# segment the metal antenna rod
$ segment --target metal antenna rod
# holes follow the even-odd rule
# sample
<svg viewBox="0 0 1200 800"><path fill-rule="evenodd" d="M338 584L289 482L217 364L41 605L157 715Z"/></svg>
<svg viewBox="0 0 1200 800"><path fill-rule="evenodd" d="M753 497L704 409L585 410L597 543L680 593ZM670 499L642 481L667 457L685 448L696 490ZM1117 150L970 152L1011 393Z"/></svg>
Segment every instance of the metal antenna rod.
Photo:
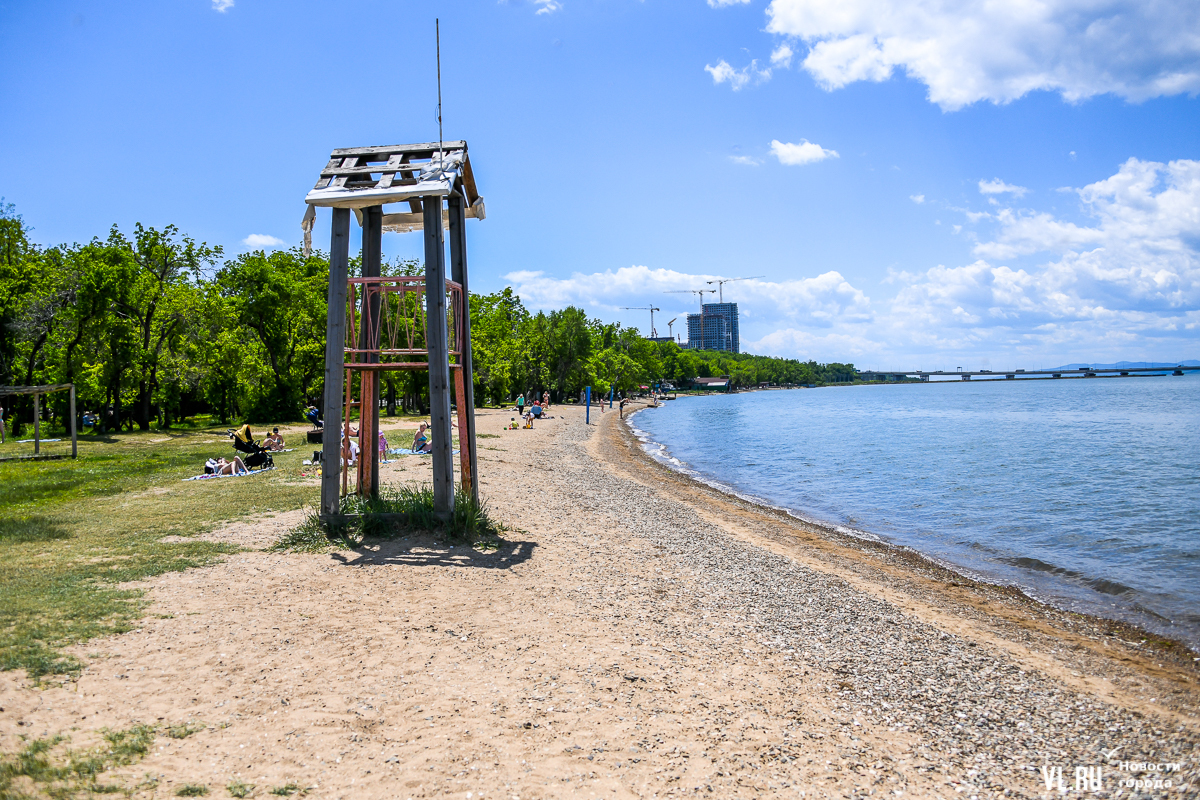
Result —
<svg viewBox="0 0 1200 800"><path fill-rule="evenodd" d="M439 132L439 169L443 168L444 157L443 150L442 107L441 87L440 78L440 19L435 18L435 34L437 65L438 116Z"/></svg>

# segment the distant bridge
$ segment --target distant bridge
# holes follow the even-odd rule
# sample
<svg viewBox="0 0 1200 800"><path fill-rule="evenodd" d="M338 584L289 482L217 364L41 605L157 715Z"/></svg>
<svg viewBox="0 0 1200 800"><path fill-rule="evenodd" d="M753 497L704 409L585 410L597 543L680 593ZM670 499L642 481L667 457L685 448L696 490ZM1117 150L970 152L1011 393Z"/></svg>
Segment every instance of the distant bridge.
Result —
<svg viewBox="0 0 1200 800"><path fill-rule="evenodd" d="M1027 370L995 371L989 370L967 371L925 371L921 370L903 371L887 371L865 370L857 372L858 379L865 381L900 381L916 379L922 381L928 381L936 376L950 378L957 376L965 382L977 377L987 380L1010 380L1036 378L1044 379L1112 377L1145 374L1169 374L1181 376L1188 372L1200 371L1200 366L1188 366L1178 365L1173 367L1102 368L1085 367L1081 368L1049 370Z"/></svg>

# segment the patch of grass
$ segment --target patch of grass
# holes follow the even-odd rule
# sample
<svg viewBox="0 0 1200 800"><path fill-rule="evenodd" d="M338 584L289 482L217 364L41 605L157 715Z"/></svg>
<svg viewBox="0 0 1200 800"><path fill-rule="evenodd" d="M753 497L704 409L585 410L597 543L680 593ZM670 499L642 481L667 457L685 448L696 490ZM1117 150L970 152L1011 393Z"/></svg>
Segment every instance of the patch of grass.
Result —
<svg viewBox="0 0 1200 800"><path fill-rule="evenodd" d="M501 438L499 434L480 433L476 433L476 439L491 438Z"/></svg>
<svg viewBox="0 0 1200 800"><path fill-rule="evenodd" d="M244 798L249 796L255 787L255 784L248 784L236 779L225 787L231 796L237 798Z"/></svg>
<svg viewBox="0 0 1200 800"><path fill-rule="evenodd" d="M167 727L166 733L170 738L177 739L184 739L195 733L204 730L207 726L203 723L196 720L181 724Z"/></svg>
<svg viewBox="0 0 1200 800"><path fill-rule="evenodd" d="M282 786L274 787L269 790L270 794L278 796L289 796L297 794L302 791L301 787L297 784L293 783L289 783Z"/></svg>
<svg viewBox="0 0 1200 800"><path fill-rule="evenodd" d="M41 542L66 539L72 537L70 531L56 520L40 515L21 517L0 518L0 541L8 543L20 543Z"/></svg>
<svg viewBox="0 0 1200 800"><path fill-rule="evenodd" d="M186 784L175 791L175 795L181 797L196 797L208 795L209 791L208 787L203 785Z"/></svg>
<svg viewBox="0 0 1200 800"><path fill-rule="evenodd" d="M103 734L106 744L90 750L78 751L58 747L66 741L63 736L46 737L32 741L16 753L0 757L0 800L21 800L38 797L67 798L83 793L118 793L126 791L123 787L97 784L96 778L108 769L133 763L147 754L154 738L154 727L147 725L138 725L126 730L104 730ZM27 793L29 788L34 790L33 794Z"/></svg>
<svg viewBox="0 0 1200 800"><path fill-rule="evenodd" d="M274 552L287 552L306 553L323 552L331 546L330 530L322 524L316 511L311 511L300 525L288 531L276 542L269 549Z"/></svg>
<svg viewBox="0 0 1200 800"><path fill-rule="evenodd" d="M112 764L121 766L126 765L145 756L154 740L155 730L153 726L147 725L138 725L125 730L111 731L105 731L103 735L109 745L108 759Z"/></svg>
<svg viewBox="0 0 1200 800"><path fill-rule="evenodd" d="M333 541L345 546L353 546L367 537L388 539L407 532L418 531L442 535L453 540L494 545L495 541L507 528L491 517L484 503L476 503L469 493L459 490L456 494L450 518L443 521L435 511L433 491L431 484L407 484L381 488L380 498L364 498L354 495L342 499L341 512L351 519L345 525L324 524L316 512L310 513L304 522L284 535L271 549L280 552L322 552ZM382 515L404 515L403 519L387 518Z"/></svg>
<svg viewBox="0 0 1200 800"><path fill-rule="evenodd" d="M164 431L80 439L80 459L38 462L0 462L0 642L0 670L24 668L35 681L48 674L76 674L81 662L64 655L60 649L95 637L128 631L144 609L143 591L122 588L119 584L211 563L237 548L204 541L162 542L163 536L197 536L224 522L269 509L281 511L299 508L316 497L317 488L296 478L303 452L277 455L277 470L250 478L184 483L180 479L200 472L205 458L231 453L222 428L200 430Z"/></svg>

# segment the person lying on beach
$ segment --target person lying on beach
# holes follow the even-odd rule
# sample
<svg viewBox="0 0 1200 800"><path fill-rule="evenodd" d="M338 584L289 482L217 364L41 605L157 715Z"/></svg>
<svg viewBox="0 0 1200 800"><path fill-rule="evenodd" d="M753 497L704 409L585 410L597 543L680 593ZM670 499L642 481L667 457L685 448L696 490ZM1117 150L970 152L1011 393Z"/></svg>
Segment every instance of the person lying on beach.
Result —
<svg viewBox="0 0 1200 800"><path fill-rule="evenodd" d="M279 433L279 428L275 427L269 435L264 438L262 445L264 449L272 451L281 451L285 449L283 440Z"/></svg>
<svg viewBox="0 0 1200 800"><path fill-rule="evenodd" d="M223 458L209 459L205 465L205 474L227 475L248 474L248 470L240 457L235 455L232 463Z"/></svg>
<svg viewBox="0 0 1200 800"><path fill-rule="evenodd" d="M419 426L418 430L414 437L412 445L410 449L415 453L428 453L432 451L432 444L431 439L427 432L428 430L428 425L422 421Z"/></svg>

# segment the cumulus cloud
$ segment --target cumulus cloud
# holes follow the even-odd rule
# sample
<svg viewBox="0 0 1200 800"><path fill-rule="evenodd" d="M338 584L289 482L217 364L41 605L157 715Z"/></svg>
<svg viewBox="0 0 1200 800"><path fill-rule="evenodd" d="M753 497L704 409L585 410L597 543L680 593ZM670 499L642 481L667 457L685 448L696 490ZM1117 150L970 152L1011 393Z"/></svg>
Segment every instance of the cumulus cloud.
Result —
<svg viewBox="0 0 1200 800"><path fill-rule="evenodd" d="M910 195L910 199L917 204L923 204L925 201L925 196L922 194L918 194L914 195Z"/></svg>
<svg viewBox="0 0 1200 800"><path fill-rule="evenodd" d="M725 300L739 303L744 351L776 355L864 363L883 369L954 368L958 359L987 357L1003 367L1050 366L1075 360L1166 359L1195 357L1200 335L1200 161L1148 162L1130 158L1110 177L1070 191L1080 214L1067 220L1041 209L1006 209L976 216L974 254L957 265L938 265L891 273L884 286L869 290L832 265L811 268L809 277L742 281L725 286ZM706 287L717 275L631 266L559 278L539 272L513 272L505 277L531 309L553 309L575 304L607 319L619 316L621 306L659 305L668 318L696 311L695 297L665 291ZM642 317L623 317L643 326Z"/></svg>
<svg viewBox="0 0 1200 800"><path fill-rule="evenodd" d="M769 68L760 70L757 66L757 60L752 60L750 64L740 69L733 68L729 63L722 59L715 65L706 65L704 69L712 76L714 84L718 85L728 82L734 91L738 91L752 82L763 82L770 79L773 71Z"/></svg>
<svg viewBox="0 0 1200 800"><path fill-rule="evenodd" d="M222 13L234 6L234 0L212 0L212 6L213 10Z"/></svg>
<svg viewBox="0 0 1200 800"><path fill-rule="evenodd" d="M1185 342L1192 348L1200 331L1200 161L1146 162L1131 158L1111 177L1076 190L1083 211L1096 221L1089 226L1061 220L1046 212L1003 210L993 218L998 228L995 238L975 245L976 262L960 267L938 266L918 274L898 273L893 277L903 285L892 302L887 318L900 330L917 332L912 339L937 348L977 348L984 345L1033 348L1090 346L1093 351ZM996 261L1047 254L1026 266L1002 265Z"/></svg>
<svg viewBox="0 0 1200 800"><path fill-rule="evenodd" d="M997 178L991 181L980 180L978 184L979 190L983 195L993 195L997 194L1010 193L1019 198L1024 196L1028 192L1027 188L1008 184Z"/></svg>
<svg viewBox="0 0 1200 800"><path fill-rule="evenodd" d="M1077 0L1045 0L1035 3L983 3L967 0L772 0L767 10L769 32L805 41L811 49L802 63L822 87L832 90L856 81L883 81L899 70L927 85L929 99L949 111L983 100L1004 104L1037 90L1054 91L1073 102L1108 92L1132 101L1200 91L1200 15L1193 0L1167 0L1152 3L1124 0L1094 3Z"/></svg>
<svg viewBox="0 0 1200 800"><path fill-rule="evenodd" d="M771 152L783 165L803 165L817 162L830 158L839 158L839 154L835 150L826 149L803 138L799 144L787 143L772 139L771 146Z"/></svg>
<svg viewBox="0 0 1200 800"><path fill-rule="evenodd" d="M253 249L263 249L283 246L286 244L283 240L273 236L265 234L251 234L242 240L243 244Z"/></svg>
<svg viewBox="0 0 1200 800"><path fill-rule="evenodd" d="M770 59L772 66L785 69L790 68L794 52L788 44L785 43L778 46L771 54Z"/></svg>
<svg viewBox="0 0 1200 800"><path fill-rule="evenodd" d="M711 288L704 282L723 276L692 273L642 266L631 266L597 273L575 273L566 278L555 278L538 271L517 271L504 276L527 306L534 309L554 309L572 305L584 306L591 313L603 312L612 313L624 306L641 306L649 299L669 314L690 314L699 306L694 297L683 294L668 297L665 293L688 288ZM825 329L840 323L869 321L873 314L869 298L836 271L828 271L815 277L778 281L756 279L741 281L726 288L726 301L738 302L741 315L753 328L755 324L772 326L779 321Z"/></svg>

